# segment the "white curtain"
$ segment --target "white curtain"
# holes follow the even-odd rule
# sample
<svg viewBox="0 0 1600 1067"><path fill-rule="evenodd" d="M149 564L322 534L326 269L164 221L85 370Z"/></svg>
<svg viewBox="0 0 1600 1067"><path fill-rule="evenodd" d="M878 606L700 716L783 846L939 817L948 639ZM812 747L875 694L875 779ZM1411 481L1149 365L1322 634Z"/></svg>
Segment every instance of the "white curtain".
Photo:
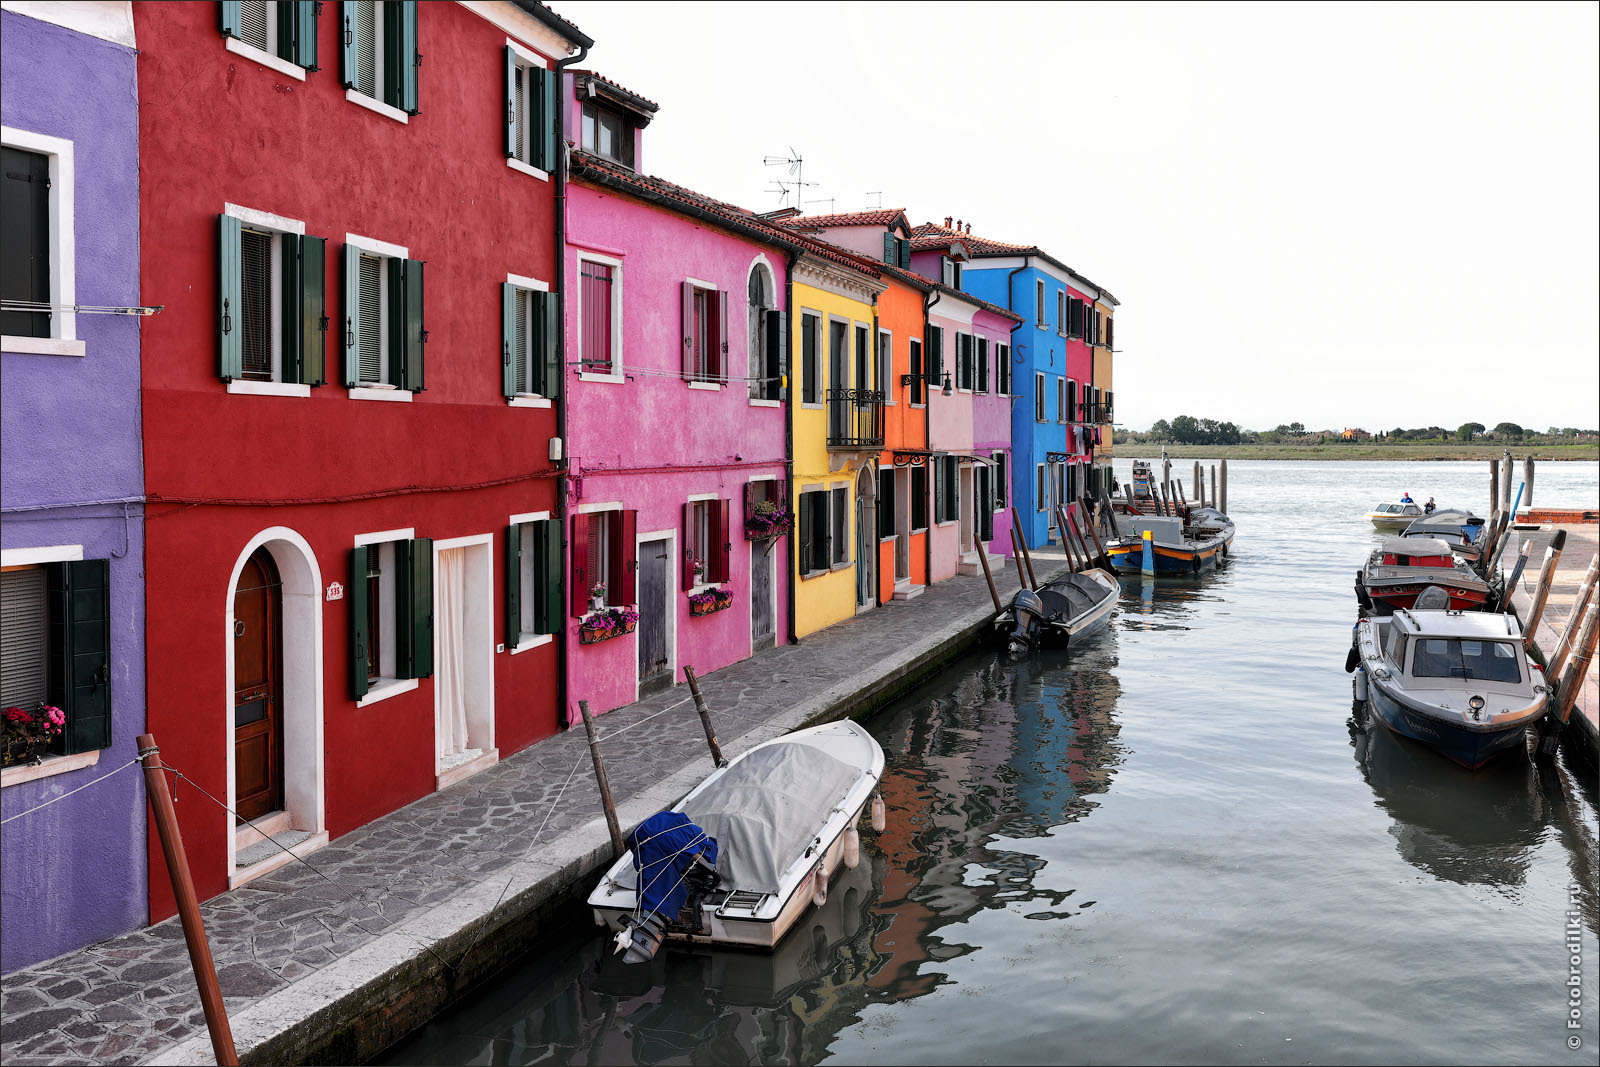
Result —
<svg viewBox="0 0 1600 1067"><path fill-rule="evenodd" d="M464 664L467 651L465 597L466 565L464 549L450 549L437 553L438 579L436 591L435 625L438 642L438 657L435 667L436 703L436 751L440 761L468 748L467 705Z"/></svg>

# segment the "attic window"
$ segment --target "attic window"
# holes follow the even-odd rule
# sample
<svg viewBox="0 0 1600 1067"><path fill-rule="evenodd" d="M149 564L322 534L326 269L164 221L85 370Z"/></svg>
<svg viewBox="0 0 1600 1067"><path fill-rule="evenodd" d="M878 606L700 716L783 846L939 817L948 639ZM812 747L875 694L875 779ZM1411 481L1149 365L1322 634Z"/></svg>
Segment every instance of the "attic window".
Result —
<svg viewBox="0 0 1600 1067"><path fill-rule="evenodd" d="M631 168L634 164L632 126L620 111L590 101L583 104L582 113L582 148L586 150Z"/></svg>

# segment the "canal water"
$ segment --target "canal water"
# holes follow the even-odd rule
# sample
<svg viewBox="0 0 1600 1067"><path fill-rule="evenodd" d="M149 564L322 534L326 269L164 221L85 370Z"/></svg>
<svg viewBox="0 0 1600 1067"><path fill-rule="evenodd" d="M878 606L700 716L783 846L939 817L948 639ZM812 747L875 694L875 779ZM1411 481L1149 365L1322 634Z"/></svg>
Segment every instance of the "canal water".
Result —
<svg viewBox="0 0 1600 1067"><path fill-rule="evenodd" d="M1200 582L1147 585L1129 578L1109 632L1074 650L1011 663L991 652L973 654L867 722L886 752L887 830L863 833L863 860L772 955L667 949L651 966L622 966L587 917L391 1052L385 1062L454 1064L1169 1063L1594 1063L1599 1014L1596 793L1592 776L1564 753L1548 771L1517 755L1472 774L1384 731L1353 706L1343 662L1356 612L1351 580L1374 535L1360 513L1403 492L1488 513L1487 463L1230 463L1230 509L1239 526L1232 563ZM1536 473L1540 506L1596 506L1597 465L1546 463ZM1569 1030L1569 918L1579 922L1580 1027Z"/></svg>

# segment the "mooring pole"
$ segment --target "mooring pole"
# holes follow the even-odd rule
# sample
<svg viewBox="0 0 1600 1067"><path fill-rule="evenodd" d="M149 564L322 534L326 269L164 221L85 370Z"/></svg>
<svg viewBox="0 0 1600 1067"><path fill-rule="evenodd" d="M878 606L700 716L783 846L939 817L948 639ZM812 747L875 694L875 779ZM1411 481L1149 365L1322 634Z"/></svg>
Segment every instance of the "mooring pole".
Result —
<svg viewBox="0 0 1600 1067"><path fill-rule="evenodd" d="M1596 650L1597 638L1597 617L1600 613L1600 604L1591 603L1585 615L1581 634L1570 664L1561 679L1554 710L1558 720L1564 726L1567 722Z"/></svg>
<svg viewBox="0 0 1600 1067"><path fill-rule="evenodd" d="M1066 544L1070 535L1072 545L1077 551L1079 564L1073 567L1074 571L1088 570L1093 564L1085 540L1079 528L1079 524L1072 517L1065 506L1058 506L1057 512L1063 531L1063 542Z"/></svg>
<svg viewBox="0 0 1600 1067"><path fill-rule="evenodd" d="M1530 510L1533 508L1534 494L1533 496L1535 463L1534 456L1530 454L1524 458L1523 471L1523 482L1526 491L1523 500L1523 506Z"/></svg>
<svg viewBox="0 0 1600 1067"><path fill-rule="evenodd" d="M1526 567L1531 555L1533 547L1533 542L1529 540L1523 542L1520 547L1518 560L1505 586L1505 599L1508 606L1512 595Z"/></svg>
<svg viewBox="0 0 1600 1067"><path fill-rule="evenodd" d="M1089 532L1093 540L1094 546L1098 554L1098 565L1109 571L1112 569L1108 554L1099 538L1098 533L1091 523L1089 527Z"/></svg>
<svg viewBox="0 0 1600 1067"><path fill-rule="evenodd" d="M1141 575L1151 577L1155 576L1155 570L1153 544L1153 532L1146 528L1142 533Z"/></svg>
<svg viewBox="0 0 1600 1067"><path fill-rule="evenodd" d="M599 745L599 740L587 700L580 700L579 705L585 728L603 808L613 846L613 860L621 858L625 849L612 793L610 789Z"/></svg>
<svg viewBox="0 0 1600 1067"><path fill-rule="evenodd" d="M1031 556L1025 534L1021 531L1020 516L1014 504L1012 508L1013 520L1013 528L1018 534L1020 542L1023 560L1028 578L1028 585L1030 589L1038 589L1038 584L1031 560Z"/></svg>
<svg viewBox="0 0 1600 1067"><path fill-rule="evenodd" d="M1489 461L1490 483L1490 511L1491 517L1499 514L1501 507L1499 486L1500 482L1499 475L1500 465L1498 460L1492 459Z"/></svg>
<svg viewBox="0 0 1600 1067"><path fill-rule="evenodd" d="M1503 512L1511 513L1515 510L1510 506L1513 459L1509 449L1505 449L1501 462L1502 466L1500 483L1501 503L1501 508Z"/></svg>
<svg viewBox="0 0 1600 1067"><path fill-rule="evenodd" d="M1533 600L1524 623L1523 650L1531 648L1546 605L1556 569L1563 551L1566 538L1566 530L1556 530L1547 549L1541 567Z"/></svg>
<svg viewBox="0 0 1600 1067"><path fill-rule="evenodd" d="M143 763L147 793L175 897L178 912L217 1064L221 1067L237 1067L238 1058L207 938L171 795L165 780L159 750L151 733L137 736L138 753Z"/></svg>
<svg viewBox="0 0 1600 1067"><path fill-rule="evenodd" d="M1600 569L1600 554L1591 560L1554 653L1547 658L1546 671L1547 680L1557 680L1577 635L1578 627L1596 586L1597 573Z"/></svg>
<svg viewBox="0 0 1600 1067"><path fill-rule="evenodd" d="M1193 463L1192 478L1192 484L1195 488L1197 496L1203 493L1202 466L1199 460L1195 459Z"/></svg>
<svg viewBox="0 0 1600 1067"><path fill-rule="evenodd" d="M1030 588L1024 568L1020 543L1020 534L1014 524L1010 531L1013 547L1013 561L1019 577L1019 586L1024 589Z"/></svg>
<svg viewBox="0 0 1600 1067"><path fill-rule="evenodd" d="M1220 478L1218 499L1217 504L1218 510L1226 514L1228 513L1227 459L1223 458L1219 462Z"/></svg>
<svg viewBox="0 0 1600 1067"><path fill-rule="evenodd" d="M1211 506L1222 511L1218 494L1218 469L1216 464L1212 464L1210 472L1211 480Z"/></svg>
<svg viewBox="0 0 1600 1067"><path fill-rule="evenodd" d="M683 668L707 741L715 767L725 767L728 761L722 755L717 737L714 729L693 668L686 664Z"/></svg>
<svg viewBox="0 0 1600 1067"><path fill-rule="evenodd" d="M1106 488L1102 487L1101 496L1107 517L1107 522L1112 539L1120 538L1119 524L1114 509L1114 501L1110 493Z"/></svg>

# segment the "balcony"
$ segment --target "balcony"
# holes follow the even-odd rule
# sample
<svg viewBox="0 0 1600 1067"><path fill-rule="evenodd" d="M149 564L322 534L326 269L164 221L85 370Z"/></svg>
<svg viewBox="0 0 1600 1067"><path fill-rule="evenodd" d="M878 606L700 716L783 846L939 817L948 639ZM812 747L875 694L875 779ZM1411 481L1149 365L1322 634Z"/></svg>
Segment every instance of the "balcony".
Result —
<svg viewBox="0 0 1600 1067"><path fill-rule="evenodd" d="M880 450L884 443L884 394L880 391L856 389L828 389L826 396L828 423L827 447L831 449L852 450Z"/></svg>

